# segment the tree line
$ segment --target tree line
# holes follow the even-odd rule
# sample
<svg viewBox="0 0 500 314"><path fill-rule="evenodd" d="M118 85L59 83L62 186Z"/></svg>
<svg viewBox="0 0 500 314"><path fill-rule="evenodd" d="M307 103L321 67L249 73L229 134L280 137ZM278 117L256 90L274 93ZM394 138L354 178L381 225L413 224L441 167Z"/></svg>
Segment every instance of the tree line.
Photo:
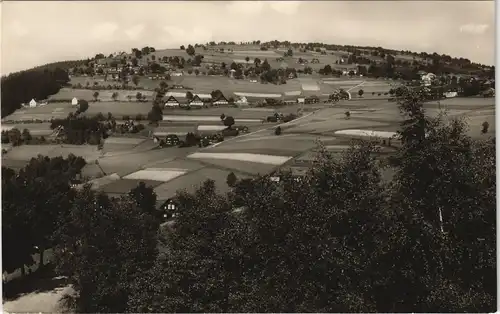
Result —
<svg viewBox="0 0 500 314"><path fill-rule="evenodd" d="M58 67L52 69L47 65L43 67L14 73L1 77L1 100L2 104L1 109L1 114L2 118L11 114L16 110L20 108L22 103L28 103L31 99L40 100L46 99L49 96L55 94L70 81L66 71Z"/></svg>
<svg viewBox="0 0 500 314"><path fill-rule="evenodd" d="M3 256L17 257L15 265L25 262L34 243L32 224L48 227L58 272L69 277L76 293L64 297L65 304L77 312L489 312L496 306L496 188L494 139L475 140L466 135L466 123L460 119L428 118L416 92L408 90L397 98L404 118L399 135L402 144L390 158L383 157L372 143L356 142L339 157L320 147L318 154L306 176L297 177L287 172L279 173L279 182L271 181L269 175L250 179L231 180L232 190L225 195L216 192L213 181L207 181L192 194L182 190L176 195L177 213L175 220L160 225L163 212L155 209L156 197L153 189L142 184L125 196L113 199L88 187L78 190L70 189L64 179L57 179L58 168L53 172L39 171L34 167L20 178L10 170L2 167L3 208L10 214L4 217L4 229L17 234L3 239L16 239L15 245L4 246ZM43 223L31 218L35 213L43 213ZM392 169L394 175L385 177L386 169Z"/></svg>

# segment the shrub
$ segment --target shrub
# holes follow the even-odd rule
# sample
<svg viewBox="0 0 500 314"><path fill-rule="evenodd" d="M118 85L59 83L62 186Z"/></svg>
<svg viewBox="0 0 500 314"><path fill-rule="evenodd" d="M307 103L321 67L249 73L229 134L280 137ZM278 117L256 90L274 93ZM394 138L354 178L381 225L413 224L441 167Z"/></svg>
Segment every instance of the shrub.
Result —
<svg viewBox="0 0 500 314"><path fill-rule="evenodd" d="M481 132L482 134L486 134L488 132L489 128L489 123L486 121L482 123L482 128Z"/></svg>
<svg viewBox="0 0 500 314"><path fill-rule="evenodd" d="M125 121L126 121L130 120L130 116L129 115L125 115L121 118Z"/></svg>
<svg viewBox="0 0 500 314"><path fill-rule="evenodd" d="M275 135L281 135L282 134L282 130L280 126L278 126L275 130Z"/></svg>
<svg viewBox="0 0 500 314"><path fill-rule="evenodd" d="M137 124L136 126L139 132L140 131L141 131L145 129L145 126L141 123Z"/></svg>
<svg viewBox="0 0 500 314"><path fill-rule="evenodd" d="M136 121L141 121L145 118L141 115L143 114L137 114L135 118Z"/></svg>

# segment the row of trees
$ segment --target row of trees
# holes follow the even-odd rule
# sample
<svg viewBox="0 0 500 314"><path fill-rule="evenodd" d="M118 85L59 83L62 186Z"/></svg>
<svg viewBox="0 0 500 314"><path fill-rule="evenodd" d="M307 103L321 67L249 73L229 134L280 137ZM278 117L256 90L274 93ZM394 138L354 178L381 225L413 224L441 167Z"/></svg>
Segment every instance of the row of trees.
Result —
<svg viewBox="0 0 500 314"><path fill-rule="evenodd" d="M458 119L445 124L442 118L431 119L425 115L420 96L407 90L397 98L405 118L400 131L401 146L391 159L382 158L372 144L360 142L346 151L340 159L321 149L308 174L299 178L285 172L279 174L280 182L272 182L268 175L253 179L231 180L232 190L226 195L217 194L213 181L207 181L194 193L179 192L176 198L177 212L175 223L166 223L158 233L161 213L155 210L156 199L152 190L142 184L128 196L112 200L105 195L86 189L76 192L61 186L60 193L45 191L64 212L49 221L57 221L54 244L59 273L69 276L76 293L65 299L75 312L451 312L491 312L496 306L496 201L495 142L491 140L478 141L466 136L464 123ZM32 202L39 202L39 195L27 193L22 189L43 188L35 182L53 183L39 176L2 200L12 213L31 208ZM9 238L19 240L11 250L20 249L24 232L29 229L27 223L16 227L19 233ZM12 176L2 175L3 191L12 191ZM388 165L396 173L391 177L383 177ZM13 200L18 195L23 195L21 202ZM4 244L4 256L10 256ZM56 211L52 205L43 208ZM59 197L69 203L55 201Z"/></svg>

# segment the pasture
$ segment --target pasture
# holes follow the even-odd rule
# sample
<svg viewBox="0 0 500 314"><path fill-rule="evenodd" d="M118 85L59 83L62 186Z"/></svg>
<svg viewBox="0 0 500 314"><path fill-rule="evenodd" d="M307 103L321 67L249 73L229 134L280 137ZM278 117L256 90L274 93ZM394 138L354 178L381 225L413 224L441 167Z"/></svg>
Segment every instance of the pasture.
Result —
<svg viewBox="0 0 500 314"><path fill-rule="evenodd" d="M51 135L53 131L50 128L50 123L26 123L24 124L2 124L1 129L6 131L16 128L22 132L25 129L29 130L30 134L33 136L46 136Z"/></svg>
<svg viewBox="0 0 500 314"><path fill-rule="evenodd" d="M171 198L176 195L177 191L184 190L189 192L193 192L208 179L216 181L215 182L216 189L221 193L225 193L229 191L226 181L227 176L231 171L211 168L202 168L200 169L186 174L173 180L158 186L154 189L159 200L165 200ZM235 172L237 178L245 178L245 175Z"/></svg>
<svg viewBox="0 0 500 314"><path fill-rule="evenodd" d="M157 181L145 179L121 179L119 180L115 180L102 186L100 189L105 193L116 194L126 194L132 189L136 188L142 181L147 186L154 188L163 183L162 181Z"/></svg>
<svg viewBox="0 0 500 314"><path fill-rule="evenodd" d="M101 113L105 115L109 112L114 116L119 118L124 115L129 115L133 120L137 114L141 114L145 120L149 111L151 110L152 106L150 102L90 102L88 110L83 114L87 116L92 116L96 114Z"/></svg>
<svg viewBox="0 0 500 314"><path fill-rule="evenodd" d="M61 156L65 158L70 154L83 157L88 163L94 162L102 154L98 151L97 146L85 145L74 145L64 144L62 145L23 145L14 147L11 149L6 157L9 159L18 160L29 160L39 154L50 157L56 157Z"/></svg>
<svg viewBox="0 0 500 314"><path fill-rule="evenodd" d="M97 85L102 87L106 87L109 85L113 86L114 85L119 85L123 84L119 81L111 79L111 75L108 75L107 81L104 80L104 76L84 77L86 76L72 76L69 83L73 85L80 84L83 86L92 86ZM136 91L144 92L144 90L152 90L159 86L160 81L156 80L151 80L146 76L139 76L139 81L137 87L141 89ZM129 83L129 86L136 86L131 83Z"/></svg>
<svg viewBox="0 0 500 314"><path fill-rule="evenodd" d="M230 160L243 161L257 163L261 163L273 165L281 165L293 157L285 156L277 156L261 154L243 153L225 153L197 152L187 156L188 158L201 159L215 159Z"/></svg>
<svg viewBox="0 0 500 314"><path fill-rule="evenodd" d="M34 120L38 119L44 121L49 120L52 118L65 118L70 112L74 112L76 110L76 106L72 106L69 102L67 103L49 103L46 105L33 108L21 108L17 110L9 116L2 119L4 121L21 121Z"/></svg>

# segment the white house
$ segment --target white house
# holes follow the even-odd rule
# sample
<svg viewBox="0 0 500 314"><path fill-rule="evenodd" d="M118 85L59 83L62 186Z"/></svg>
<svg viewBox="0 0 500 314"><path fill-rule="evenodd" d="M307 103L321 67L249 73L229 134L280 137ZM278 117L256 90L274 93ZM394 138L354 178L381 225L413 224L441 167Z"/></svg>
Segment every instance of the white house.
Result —
<svg viewBox="0 0 500 314"><path fill-rule="evenodd" d="M73 106L78 105L78 99L75 97L74 97L71 102L71 103Z"/></svg>
<svg viewBox="0 0 500 314"><path fill-rule="evenodd" d="M32 108L36 107L37 106L37 102L33 99L29 102L29 107Z"/></svg>
<svg viewBox="0 0 500 314"><path fill-rule="evenodd" d="M305 98L298 98L297 101L299 104L304 104L305 102Z"/></svg>

